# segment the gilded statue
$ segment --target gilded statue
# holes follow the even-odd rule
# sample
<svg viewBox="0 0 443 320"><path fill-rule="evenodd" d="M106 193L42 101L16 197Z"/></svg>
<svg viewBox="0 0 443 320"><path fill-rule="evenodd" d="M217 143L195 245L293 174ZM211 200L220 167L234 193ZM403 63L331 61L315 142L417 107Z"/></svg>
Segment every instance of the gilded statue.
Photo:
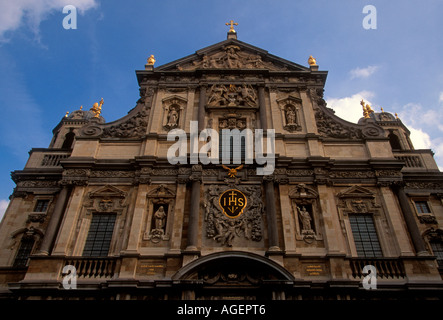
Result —
<svg viewBox="0 0 443 320"><path fill-rule="evenodd" d="M369 104L365 104L364 100L362 99L360 103L362 106L363 110L363 114L364 118L370 118L370 114L374 112L374 111Z"/></svg>
<svg viewBox="0 0 443 320"><path fill-rule="evenodd" d="M92 108L89 110L91 111L95 114L94 117L98 118L100 116L103 103L104 103L103 98L101 98L100 102L98 102L94 103Z"/></svg>

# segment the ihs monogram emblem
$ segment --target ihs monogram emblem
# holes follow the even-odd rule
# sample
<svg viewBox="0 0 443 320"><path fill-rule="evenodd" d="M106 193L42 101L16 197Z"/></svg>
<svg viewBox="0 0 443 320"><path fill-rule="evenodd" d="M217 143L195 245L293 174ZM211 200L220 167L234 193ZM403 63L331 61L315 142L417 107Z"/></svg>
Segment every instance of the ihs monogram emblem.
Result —
<svg viewBox="0 0 443 320"><path fill-rule="evenodd" d="M239 217L242 213L247 204L247 199L245 195L241 191L234 189L229 189L222 193L219 199L220 206L223 210L223 212L227 217L231 218L235 218Z"/></svg>

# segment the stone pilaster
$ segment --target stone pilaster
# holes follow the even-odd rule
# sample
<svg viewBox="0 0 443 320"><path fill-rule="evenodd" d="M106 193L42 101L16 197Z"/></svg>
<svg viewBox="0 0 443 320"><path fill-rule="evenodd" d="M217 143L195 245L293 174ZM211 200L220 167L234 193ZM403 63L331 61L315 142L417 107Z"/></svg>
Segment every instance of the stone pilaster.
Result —
<svg viewBox="0 0 443 320"><path fill-rule="evenodd" d="M198 233L199 229L198 226L199 222L200 200L201 177L202 169L200 165L194 165L192 169L192 173L190 177L191 185L191 202L189 220L188 229L187 246L186 251L196 251L198 244Z"/></svg>
<svg viewBox="0 0 443 320"><path fill-rule="evenodd" d="M264 86L258 86L259 109L260 115L260 128L264 130L268 129L267 128L267 118L266 111L265 94L265 90Z"/></svg>
<svg viewBox="0 0 443 320"><path fill-rule="evenodd" d="M66 208L67 203L71 189L70 185L65 185L60 192L52 215L45 233L45 235L42 241L40 249L40 253L44 255L49 255L52 249L57 232L63 218L63 214Z"/></svg>
<svg viewBox="0 0 443 320"><path fill-rule="evenodd" d="M198 109L198 119L197 117L198 123L198 131L200 132L205 129L205 114L206 94L206 89L207 89L205 85L201 85L200 88L199 100Z"/></svg>
<svg viewBox="0 0 443 320"><path fill-rule="evenodd" d="M403 215L415 249L417 255L427 255L428 253L423 239L422 238L414 217L414 214L409 204L409 202L405 192L402 186L395 187L395 189Z"/></svg>

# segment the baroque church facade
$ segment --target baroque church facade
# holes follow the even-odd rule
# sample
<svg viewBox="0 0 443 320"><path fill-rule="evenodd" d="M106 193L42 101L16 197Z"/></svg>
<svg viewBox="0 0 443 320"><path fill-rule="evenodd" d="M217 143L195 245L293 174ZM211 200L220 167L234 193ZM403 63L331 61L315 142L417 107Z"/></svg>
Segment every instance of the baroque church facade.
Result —
<svg viewBox="0 0 443 320"><path fill-rule="evenodd" d="M363 115L357 124L340 119L325 103L323 95L327 72L321 71L312 56L306 66L293 63L239 40L232 24L227 39L176 61L157 67L152 55L143 70L135 71L141 93L135 107L119 120L107 123L101 115L103 99L88 110L78 110L68 113L53 130L54 136L48 148L33 148L24 169L11 172L16 185L0 227L0 297L20 299L271 299L296 300L329 299L434 299L443 295L443 175L438 169L431 150L415 150L409 138L409 132L398 117L386 112L376 112L362 101ZM190 139L184 163L170 164L167 153L175 142L168 139L168 133L175 129L190 135L192 121L197 121L199 134L206 129L239 131L262 129L268 142L267 130L274 129L274 167L271 174L258 174L259 161L225 164L192 162ZM245 140L234 141L243 156L246 148ZM199 151L206 141L197 141ZM220 154L228 149L220 144Z"/></svg>

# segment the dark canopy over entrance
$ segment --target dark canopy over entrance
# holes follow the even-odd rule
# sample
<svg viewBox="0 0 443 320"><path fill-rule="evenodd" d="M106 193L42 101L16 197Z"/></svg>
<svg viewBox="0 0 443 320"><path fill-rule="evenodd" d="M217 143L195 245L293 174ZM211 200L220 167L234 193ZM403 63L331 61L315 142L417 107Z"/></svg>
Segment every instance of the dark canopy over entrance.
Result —
<svg viewBox="0 0 443 320"><path fill-rule="evenodd" d="M294 279L291 273L275 262L265 257L255 254L236 251L230 251L211 254L198 259L185 266L176 273L171 279L190 284L189 289L194 292L195 298L204 299L212 299L216 298L221 299L269 299L281 294L285 286L293 283Z"/></svg>

